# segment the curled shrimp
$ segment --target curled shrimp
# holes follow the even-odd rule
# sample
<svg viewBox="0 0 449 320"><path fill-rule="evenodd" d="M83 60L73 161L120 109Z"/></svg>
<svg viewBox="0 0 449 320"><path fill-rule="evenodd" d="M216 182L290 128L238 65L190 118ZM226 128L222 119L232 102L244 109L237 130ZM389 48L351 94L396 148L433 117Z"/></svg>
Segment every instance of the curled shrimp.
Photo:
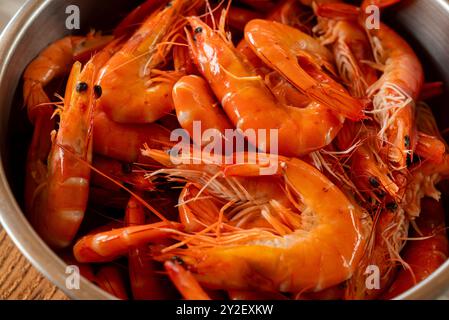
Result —
<svg viewBox="0 0 449 320"><path fill-rule="evenodd" d="M284 180L290 193L302 203L302 214L298 215L275 200L277 196L270 196L273 215L265 212L272 226L276 225L276 231L265 226L250 226L229 231L225 229L218 235L214 232L197 235L180 234L176 237L189 244L189 248L168 250L160 259L173 255L181 258L189 267L201 284L207 287L231 290L251 290L297 292L304 289L310 291L321 290L341 282L351 277L360 259L365 238L364 224L361 210L350 201L343 193L315 168L298 159L290 159L282 158L280 162L277 177ZM259 179L264 177L255 177L254 165L235 165L221 167L224 177L230 179L235 177L254 176L247 179ZM146 150L146 155L159 159L168 157L157 150ZM205 190L214 191L214 180L204 186ZM175 170L174 176L183 176L183 169ZM285 220L275 218L276 209ZM266 187L259 187L258 192L263 194ZM190 170L185 170L185 174L195 176ZM340 238L334 238L333 234L341 234ZM245 194L245 188L240 187L242 193ZM249 196L255 192L248 191ZM225 191L223 197L228 197ZM266 193L272 195L271 190Z"/></svg>
<svg viewBox="0 0 449 320"><path fill-rule="evenodd" d="M103 90L103 95L99 101L99 105L109 118L117 122L126 123L151 123L166 115L173 110L173 104L171 93L174 84L180 76L177 72L164 72L160 75L156 73L156 68L163 65L171 45L160 45L164 42L168 42L176 31L178 19L198 1L191 1L173 0L171 4L149 16L142 25L116 54L105 65L99 78L99 83Z"/></svg>
<svg viewBox="0 0 449 320"><path fill-rule="evenodd" d="M383 71L382 76L368 88L368 96L372 98L373 106L372 115L381 128L378 134L381 140L385 142L385 151L391 164L396 168L404 168L412 155L416 142L415 111L415 103L421 91L424 76L421 64L413 50L403 38L385 24L380 23L379 28L365 28L373 50L374 58L377 64ZM361 24L365 27L364 20L358 9L349 5L344 5L345 10L344 14L333 4L326 4L321 7L320 11L331 17L340 14L349 18L360 18ZM380 6L388 6L393 1L378 0L373 3ZM374 2L366 0L362 3L361 12L365 12L364 8Z"/></svg>
<svg viewBox="0 0 449 320"><path fill-rule="evenodd" d="M313 103L310 107L302 109L285 106L279 103L253 68L245 63L236 50L221 34L214 31L210 28L197 17L190 17L188 20L194 32L194 36L188 33L188 41L192 51L194 59L203 75L220 101L224 110L235 127L244 131L248 129L276 129L278 133L278 146L280 154L291 155L301 155L320 148L330 143L336 135L341 127L344 119L318 103ZM266 151L271 149L267 138L266 145L258 146ZM258 145L258 141L249 141L254 145ZM297 139L290 138L297 135Z"/></svg>
<svg viewBox="0 0 449 320"><path fill-rule="evenodd" d="M359 120L364 117L362 112L363 106L359 101L350 96L340 84L334 80L319 68L324 62L320 56L329 56L327 50L319 44L319 42L306 34L292 27L275 22L263 20L253 20L245 26L245 39L257 55L266 63L271 66L290 81L295 87L313 100L340 114L353 120ZM330 62L333 59L329 57Z"/></svg>

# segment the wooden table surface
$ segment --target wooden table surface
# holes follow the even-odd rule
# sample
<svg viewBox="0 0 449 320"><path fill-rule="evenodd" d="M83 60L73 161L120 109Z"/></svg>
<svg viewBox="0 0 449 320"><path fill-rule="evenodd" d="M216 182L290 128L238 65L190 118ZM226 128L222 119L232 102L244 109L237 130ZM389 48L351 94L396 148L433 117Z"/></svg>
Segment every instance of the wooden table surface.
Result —
<svg viewBox="0 0 449 320"><path fill-rule="evenodd" d="M0 225L0 299L67 299L67 297L36 270L18 250ZM1 0L0 5L0 32L7 22L18 10L25 0Z"/></svg>

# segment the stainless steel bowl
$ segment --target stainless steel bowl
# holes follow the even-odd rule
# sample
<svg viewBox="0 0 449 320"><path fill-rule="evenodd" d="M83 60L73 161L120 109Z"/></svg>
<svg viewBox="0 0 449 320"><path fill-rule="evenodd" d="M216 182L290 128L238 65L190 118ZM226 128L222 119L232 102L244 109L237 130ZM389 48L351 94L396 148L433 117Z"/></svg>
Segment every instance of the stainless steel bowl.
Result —
<svg viewBox="0 0 449 320"><path fill-rule="evenodd" d="M116 12L125 12L132 6L134 1L112 0L29 0L3 32L0 41L0 137L1 166L0 171L0 220L7 232L21 251L31 262L40 271L71 298L82 299L110 299L114 298L86 280L82 278L79 290L69 290L66 286L66 265L38 236L24 217L21 206L23 179L23 168L26 146L29 140L29 129L20 97L21 76L27 64L44 48L53 41L71 32L65 26L67 5L79 5L81 16L81 28L85 31L92 27L101 30L109 30L121 17ZM427 79L442 80L446 83L446 96L432 104L438 115L441 127L449 127L449 115L443 105L449 91L449 45L449 34L449 2L445 0L411 0L404 2L398 10L387 14L389 22L402 31L418 53L427 70ZM449 260L424 281L399 297L401 299L430 299L441 298L449 292Z"/></svg>

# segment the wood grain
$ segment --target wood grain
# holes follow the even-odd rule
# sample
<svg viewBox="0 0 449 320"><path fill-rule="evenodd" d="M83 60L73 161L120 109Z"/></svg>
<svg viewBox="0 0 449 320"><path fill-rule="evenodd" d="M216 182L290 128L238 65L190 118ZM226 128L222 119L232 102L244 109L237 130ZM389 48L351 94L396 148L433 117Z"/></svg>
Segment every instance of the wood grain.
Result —
<svg viewBox="0 0 449 320"><path fill-rule="evenodd" d="M33 299L54 300L67 299L64 293L58 289L53 285L29 263L27 259L22 255L9 238L5 231L0 226L0 299L17 299L22 300Z"/></svg>

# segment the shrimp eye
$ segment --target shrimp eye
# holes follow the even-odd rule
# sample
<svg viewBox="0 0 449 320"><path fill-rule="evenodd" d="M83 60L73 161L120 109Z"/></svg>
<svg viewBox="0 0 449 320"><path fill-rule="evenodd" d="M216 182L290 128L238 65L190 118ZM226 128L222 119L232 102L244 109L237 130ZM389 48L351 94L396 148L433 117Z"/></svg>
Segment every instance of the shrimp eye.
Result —
<svg viewBox="0 0 449 320"><path fill-rule="evenodd" d="M410 138L407 134L404 138L404 144L406 148L409 148L410 146Z"/></svg>
<svg viewBox="0 0 449 320"><path fill-rule="evenodd" d="M375 193L377 197L381 199L385 197L386 194L385 191L381 190L377 190L373 193Z"/></svg>
<svg viewBox="0 0 449 320"><path fill-rule="evenodd" d="M87 91L88 88L88 84L84 82L81 82L76 85L76 91L79 93Z"/></svg>
<svg viewBox="0 0 449 320"><path fill-rule="evenodd" d="M369 180L370 185L374 188L378 188L380 185L380 184L379 180L375 177L370 177Z"/></svg>
<svg viewBox="0 0 449 320"><path fill-rule="evenodd" d="M184 262L181 257L177 256L174 256L170 259L175 263L181 265L185 264L184 263Z"/></svg>
<svg viewBox="0 0 449 320"><path fill-rule="evenodd" d="M398 207L397 203L395 202L390 202L386 204L386 208L390 211L395 211Z"/></svg>
<svg viewBox="0 0 449 320"><path fill-rule="evenodd" d="M203 29L201 26L199 26L195 28L194 31L195 34L202 33Z"/></svg>
<svg viewBox="0 0 449 320"><path fill-rule="evenodd" d="M102 90L101 86L97 85L94 86L94 91L95 97L96 99L100 98L102 94Z"/></svg>

